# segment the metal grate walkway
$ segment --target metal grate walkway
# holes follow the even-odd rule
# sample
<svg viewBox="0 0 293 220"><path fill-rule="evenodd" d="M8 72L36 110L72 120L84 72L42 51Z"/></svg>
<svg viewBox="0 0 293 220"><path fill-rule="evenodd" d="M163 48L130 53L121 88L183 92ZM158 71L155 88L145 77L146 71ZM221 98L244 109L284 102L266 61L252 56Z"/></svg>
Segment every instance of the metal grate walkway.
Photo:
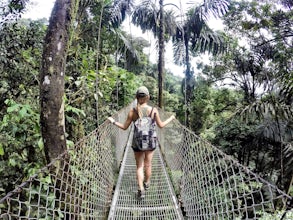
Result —
<svg viewBox="0 0 293 220"><path fill-rule="evenodd" d="M145 198L140 202L137 198L137 191L138 189L136 177L136 168L134 154L132 148L128 144L126 148L125 155L123 159L111 207L108 220L120 219L118 220L127 219L127 220L134 219L157 219L183 219L182 214L177 202L176 196L175 194L164 164L160 149L155 149L152 165L152 174L150 187L146 192Z"/></svg>

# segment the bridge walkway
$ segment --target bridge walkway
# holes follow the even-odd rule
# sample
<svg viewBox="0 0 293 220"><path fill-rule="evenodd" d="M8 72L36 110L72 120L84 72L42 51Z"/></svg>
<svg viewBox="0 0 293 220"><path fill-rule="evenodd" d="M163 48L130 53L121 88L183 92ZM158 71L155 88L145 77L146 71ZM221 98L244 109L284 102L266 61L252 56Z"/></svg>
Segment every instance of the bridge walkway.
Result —
<svg viewBox="0 0 293 220"><path fill-rule="evenodd" d="M142 200L138 200L137 193L138 188L136 178L136 165L133 151L128 142L122 163L117 183L112 202L108 220L139 219L177 219L175 220L183 219L183 216L177 201L176 196L164 163L160 149L156 149L154 153L152 168L152 175L150 188L146 192L146 197Z"/></svg>

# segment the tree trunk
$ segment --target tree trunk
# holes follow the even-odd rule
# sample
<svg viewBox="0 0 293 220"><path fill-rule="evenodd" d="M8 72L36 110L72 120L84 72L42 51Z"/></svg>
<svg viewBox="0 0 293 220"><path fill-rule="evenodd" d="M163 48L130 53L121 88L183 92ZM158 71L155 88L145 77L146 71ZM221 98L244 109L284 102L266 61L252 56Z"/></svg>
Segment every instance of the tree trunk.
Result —
<svg viewBox="0 0 293 220"><path fill-rule="evenodd" d="M158 87L159 91L158 98L158 105L161 109L163 106L163 92L164 74L164 52L165 48L164 43L164 21L163 4L163 0L161 0L159 1L160 7L160 16L159 39L159 52L158 71Z"/></svg>
<svg viewBox="0 0 293 220"><path fill-rule="evenodd" d="M101 37L102 19L104 11L104 2L102 2L102 6L100 14L99 23L98 31L97 42L97 47L96 64L96 79L95 86L96 98L95 96L96 102L96 126L98 129L99 125L99 63L100 49Z"/></svg>
<svg viewBox="0 0 293 220"><path fill-rule="evenodd" d="M185 54L186 65L185 82L185 89L186 113L185 125L186 127L190 127L190 107L191 99L193 91L193 82L194 80L192 79L193 75L191 71L190 59L189 54L189 37L187 34L184 36Z"/></svg>
<svg viewBox="0 0 293 220"><path fill-rule="evenodd" d="M48 28L44 43L44 47L42 59L42 65L40 73L40 96L41 114L40 116L41 130L47 162L51 161L66 150L65 126L64 109L64 80L66 59L66 55L68 46L71 21L71 8L75 6L75 0L56 0L50 19Z"/></svg>

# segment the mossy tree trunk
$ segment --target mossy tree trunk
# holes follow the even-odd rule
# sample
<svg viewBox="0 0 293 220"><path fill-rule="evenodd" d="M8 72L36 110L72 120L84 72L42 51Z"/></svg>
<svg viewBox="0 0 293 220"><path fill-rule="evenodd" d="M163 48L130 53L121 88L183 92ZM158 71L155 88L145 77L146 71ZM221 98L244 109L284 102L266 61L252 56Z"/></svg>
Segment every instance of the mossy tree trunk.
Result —
<svg viewBox="0 0 293 220"><path fill-rule="evenodd" d="M63 153L66 148L65 126L64 105L64 82L66 59L66 55L69 44L69 36L72 19L72 10L76 5L76 0L56 0L54 7L52 11L46 36L44 41L44 45L40 75L40 96L41 114L40 116L41 130L47 162L50 162L60 154Z"/></svg>

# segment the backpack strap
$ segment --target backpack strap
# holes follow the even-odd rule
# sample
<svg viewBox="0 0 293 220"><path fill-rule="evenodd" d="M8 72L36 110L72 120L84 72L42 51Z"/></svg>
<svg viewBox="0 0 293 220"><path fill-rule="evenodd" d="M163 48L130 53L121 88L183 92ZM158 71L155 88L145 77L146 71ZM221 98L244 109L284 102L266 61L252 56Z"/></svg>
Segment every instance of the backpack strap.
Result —
<svg viewBox="0 0 293 220"><path fill-rule="evenodd" d="M150 114L149 112L149 117L151 117L154 107L152 107Z"/></svg>
<svg viewBox="0 0 293 220"><path fill-rule="evenodd" d="M134 112L137 116L137 118L134 118L133 116L132 121L136 121L139 117L138 111L137 111L135 107L133 107L133 110Z"/></svg>
<svg viewBox="0 0 293 220"><path fill-rule="evenodd" d="M156 119L156 113L154 113L154 118L153 116L152 121L153 123ZM151 117L154 107L152 107L152 109L149 115L149 117Z"/></svg>
<svg viewBox="0 0 293 220"><path fill-rule="evenodd" d="M135 107L134 106L133 110L137 115L138 113Z"/></svg>

